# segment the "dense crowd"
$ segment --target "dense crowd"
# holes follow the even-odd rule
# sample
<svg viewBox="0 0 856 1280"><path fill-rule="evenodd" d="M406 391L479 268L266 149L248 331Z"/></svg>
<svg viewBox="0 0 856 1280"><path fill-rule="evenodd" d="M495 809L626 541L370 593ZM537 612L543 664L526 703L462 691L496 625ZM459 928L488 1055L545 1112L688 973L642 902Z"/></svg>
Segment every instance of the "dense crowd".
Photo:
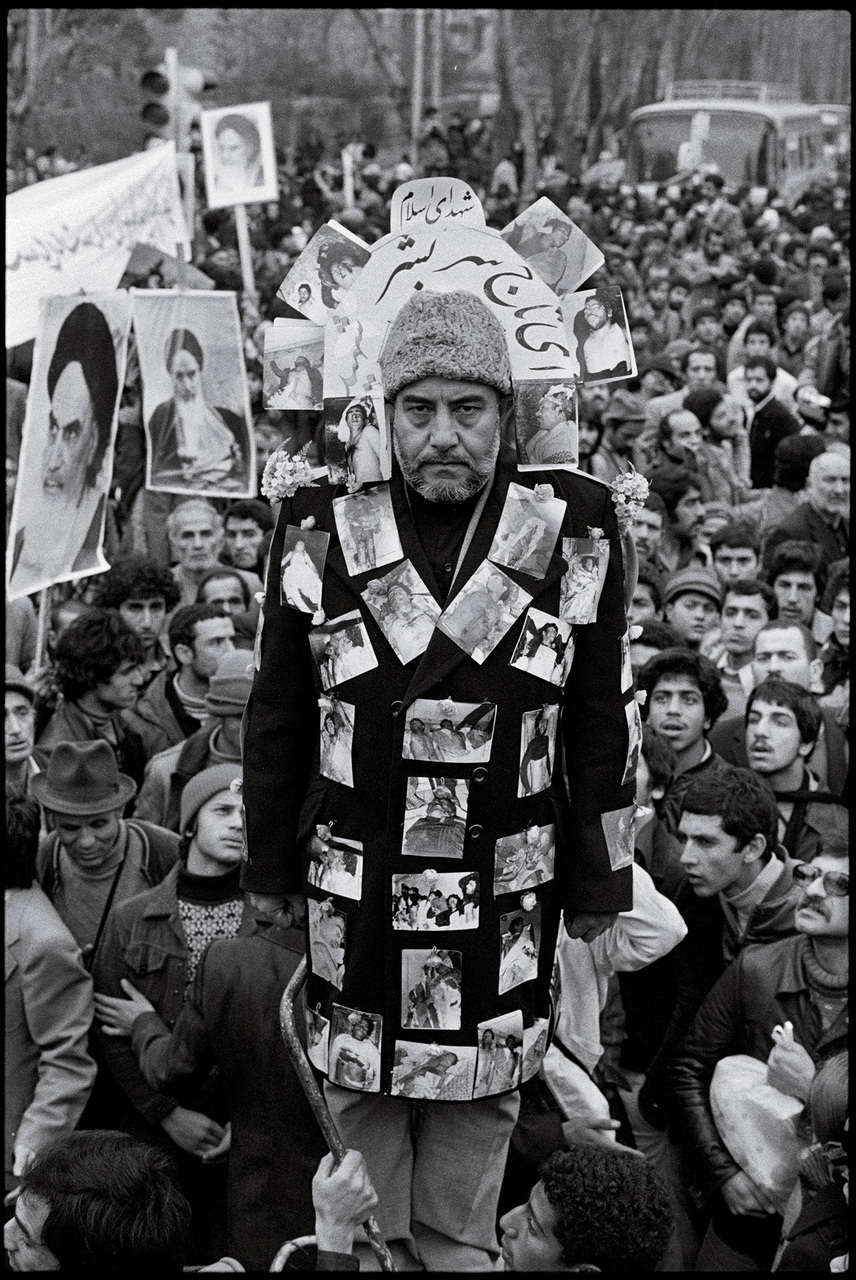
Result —
<svg viewBox="0 0 856 1280"><path fill-rule="evenodd" d="M845 179L812 182L795 205L727 187L715 171L677 178L648 199L618 182L597 185L567 171L545 137L535 195L549 195L602 250L606 262L584 286L617 285L623 293L638 371L631 379L579 389L579 470L607 483L636 469L650 484L632 529L639 574L628 610L631 667L644 725L636 780L634 905L594 942L559 935L557 1032L540 1071L523 1089L500 1201L505 1269L830 1270L846 1255L848 928L850 353L849 189ZM139 366L131 338L104 541L110 571L52 589L43 662L36 668L37 599L6 601L7 1193L22 1192L5 1241L14 1268L101 1266L124 1228L92 1225L135 1177L151 1200L137 1269L230 1256L220 1269L267 1269L284 1240L317 1233L319 1270L343 1266L374 1197L356 1156L336 1171L285 1050L274 1011L303 951L303 923L292 909L265 915L242 890L241 725L253 680L253 653L275 513L267 499L194 499L147 491ZM415 174L408 160L383 168L372 144L345 140L355 160L354 203L345 204L342 167L317 138L279 162L280 201L248 209L257 297L244 292L232 210L205 211L199 167L192 263L239 300L259 474L277 448L325 463L320 412L266 410L261 386L264 333L275 317L293 314L275 292L317 227L333 217L370 244L388 231L391 192ZM491 226L501 229L524 208L519 149L494 163L486 124L427 114L415 173L459 176L473 184ZM7 353L7 528L16 479L30 366L25 350ZM79 166L51 151L6 170L11 187L55 176ZM87 1238L67 1204L73 1189L93 1203ZM162 288L157 268L122 284Z"/></svg>

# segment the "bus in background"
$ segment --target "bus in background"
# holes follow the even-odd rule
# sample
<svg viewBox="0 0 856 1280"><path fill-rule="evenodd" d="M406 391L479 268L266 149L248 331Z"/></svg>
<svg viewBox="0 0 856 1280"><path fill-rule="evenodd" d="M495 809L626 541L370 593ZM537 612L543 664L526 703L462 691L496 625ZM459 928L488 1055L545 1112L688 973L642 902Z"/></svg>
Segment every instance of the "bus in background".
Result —
<svg viewBox="0 0 856 1280"><path fill-rule="evenodd" d="M849 105L824 103L818 105L823 128L825 154L829 161L842 167L849 162L851 150L851 109Z"/></svg>
<svg viewBox="0 0 856 1280"><path fill-rule="evenodd" d="M764 199L769 188L776 188L787 205L796 202L814 178L835 174L835 165L824 152L824 129L820 107L788 100L788 90L755 82L689 81L670 84L664 101L639 108L632 113L628 124L626 181L638 187L643 195L653 195L657 185L694 170L717 169L731 189L748 186L756 199Z"/></svg>

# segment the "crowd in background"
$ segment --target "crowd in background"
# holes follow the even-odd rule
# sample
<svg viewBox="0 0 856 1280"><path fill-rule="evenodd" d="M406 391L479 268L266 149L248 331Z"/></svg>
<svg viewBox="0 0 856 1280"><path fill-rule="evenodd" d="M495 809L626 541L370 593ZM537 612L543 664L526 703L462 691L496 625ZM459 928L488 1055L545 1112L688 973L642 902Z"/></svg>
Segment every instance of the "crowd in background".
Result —
<svg viewBox="0 0 856 1280"><path fill-rule="evenodd" d="M639 372L634 378L579 390L579 468L607 484L635 467L651 487L632 531L640 566L629 614L631 659L644 727L637 786L636 861L643 874L636 902L604 947L575 940L561 964L592 979L558 1015L573 1062L546 1060L527 1095L509 1158L507 1208L528 1195L544 1157L585 1137L638 1149L666 1180L676 1225L661 1270L824 1269L846 1252L846 1089L849 689L850 308L849 187L845 177L812 182L792 208L774 192L731 191L715 171L676 178L647 199L620 182L596 185L566 170L546 137L534 195L550 197L601 248L606 262L583 287L620 286ZM214 500L147 495L139 366L131 338L104 544L110 571L53 589L44 664L35 669L37 600L6 602L7 945L7 1193L51 1141L76 1129L121 1129L171 1153L194 1214L188 1260L201 1263L228 1250L246 1267L267 1267L283 1239L312 1231L311 1177L325 1147L283 1049L273 1011L303 946L296 918L262 918L241 894L240 725L252 681L252 653L274 515L266 499ZM266 410L261 392L264 331L276 316L295 314L275 296L284 275L319 226L333 217L371 244L388 230L391 192L415 174L455 174L473 184L490 226L501 229L524 208L520 148L493 164L486 124L427 113L417 164L380 165L372 144L343 138L328 149L318 137L279 162L280 201L248 209L257 298L245 294L232 209L206 211L199 167L192 260L219 288L238 292L259 473L278 447L325 462L320 412ZM715 1121L710 1084L719 1061L740 1053L766 1065L766 1080L801 1105L800 1136L811 1153L783 1199L738 1161ZM31 353L7 352L7 528L17 472ZM129 1038L112 1038L93 1024L93 991L121 997L128 978L153 1006ZM13 187L81 166L49 151L6 172ZM14 922L16 1074L9 1089L9 916ZM339 141L354 154L354 201L345 206ZM162 288L158 269L124 284Z"/></svg>

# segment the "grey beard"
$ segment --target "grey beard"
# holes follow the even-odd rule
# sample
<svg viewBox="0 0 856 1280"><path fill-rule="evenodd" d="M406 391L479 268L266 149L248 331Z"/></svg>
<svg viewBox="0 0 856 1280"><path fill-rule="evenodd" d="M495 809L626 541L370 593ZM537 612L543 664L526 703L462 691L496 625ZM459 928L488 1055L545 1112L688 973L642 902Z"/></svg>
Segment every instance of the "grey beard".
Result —
<svg viewBox="0 0 856 1280"><path fill-rule="evenodd" d="M488 483L493 473L500 446L500 431L498 423L496 433L487 455L476 465L468 462L471 472L461 481L429 481L422 477L419 466L403 459L397 436L393 433L394 452L406 483L427 501L439 503L461 503L476 494Z"/></svg>

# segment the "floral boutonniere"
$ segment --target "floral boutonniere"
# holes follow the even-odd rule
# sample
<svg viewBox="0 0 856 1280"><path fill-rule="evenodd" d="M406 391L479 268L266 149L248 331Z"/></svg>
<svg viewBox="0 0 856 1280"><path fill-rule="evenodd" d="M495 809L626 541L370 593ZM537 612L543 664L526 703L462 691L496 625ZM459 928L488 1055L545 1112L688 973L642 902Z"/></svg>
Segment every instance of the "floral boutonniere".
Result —
<svg viewBox="0 0 856 1280"><path fill-rule="evenodd" d="M278 502L294 496L299 487L319 487L313 482L312 468L306 457L308 444L293 456L281 448L271 455L266 464L261 484L261 493L272 502Z"/></svg>
<svg viewBox="0 0 856 1280"><path fill-rule="evenodd" d="M649 481L633 468L630 472L619 475L611 484L617 519L621 532L626 533L630 531L636 515L648 496L649 490Z"/></svg>

